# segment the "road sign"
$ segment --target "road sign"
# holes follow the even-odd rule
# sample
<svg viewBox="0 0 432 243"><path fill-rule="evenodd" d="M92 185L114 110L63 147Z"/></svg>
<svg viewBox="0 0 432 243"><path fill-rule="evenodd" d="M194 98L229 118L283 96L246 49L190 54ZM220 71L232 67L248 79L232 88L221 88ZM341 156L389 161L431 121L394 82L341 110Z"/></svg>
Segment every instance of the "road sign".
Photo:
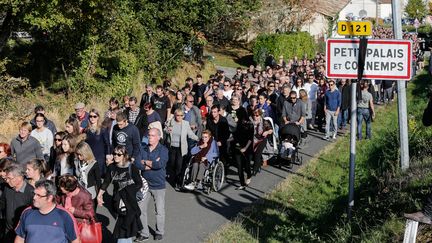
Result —
<svg viewBox="0 0 432 243"><path fill-rule="evenodd" d="M400 80L407 80L411 79L412 46L412 42L408 40L384 40L370 39L367 46L363 79ZM357 75L359 50L359 39L328 39L326 45L326 53L327 77L332 78L347 78L356 79Z"/></svg>
<svg viewBox="0 0 432 243"><path fill-rule="evenodd" d="M372 23L369 21L340 21L338 22L337 33L340 35L361 36L368 36L372 35Z"/></svg>

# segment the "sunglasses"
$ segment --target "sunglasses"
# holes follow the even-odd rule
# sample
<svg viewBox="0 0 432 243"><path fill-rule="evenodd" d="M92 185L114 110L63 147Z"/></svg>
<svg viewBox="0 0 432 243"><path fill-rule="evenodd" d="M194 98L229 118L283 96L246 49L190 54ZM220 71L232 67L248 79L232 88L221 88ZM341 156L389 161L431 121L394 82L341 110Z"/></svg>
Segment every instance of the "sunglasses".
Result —
<svg viewBox="0 0 432 243"><path fill-rule="evenodd" d="M54 140L57 141L62 141L62 139L55 138Z"/></svg>
<svg viewBox="0 0 432 243"><path fill-rule="evenodd" d="M122 156L124 154L120 153L113 153L114 156Z"/></svg>
<svg viewBox="0 0 432 243"><path fill-rule="evenodd" d="M97 118L99 116L93 115L89 115L89 118Z"/></svg>
<svg viewBox="0 0 432 243"><path fill-rule="evenodd" d="M336 84L329 84L330 86L334 86Z"/></svg>
<svg viewBox="0 0 432 243"><path fill-rule="evenodd" d="M271 86L267 86L271 88L272 87L276 87L273 85L269 85Z"/></svg>
<svg viewBox="0 0 432 243"><path fill-rule="evenodd" d="M195 102L192 100L187 100L187 102L191 103Z"/></svg>

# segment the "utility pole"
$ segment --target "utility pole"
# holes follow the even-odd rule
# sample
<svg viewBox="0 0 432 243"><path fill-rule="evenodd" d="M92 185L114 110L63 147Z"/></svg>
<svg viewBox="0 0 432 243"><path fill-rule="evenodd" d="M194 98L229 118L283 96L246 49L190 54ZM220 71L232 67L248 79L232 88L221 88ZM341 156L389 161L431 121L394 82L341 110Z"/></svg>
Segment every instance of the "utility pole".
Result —
<svg viewBox="0 0 432 243"><path fill-rule="evenodd" d="M406 81L401 80L397 80L398 102L398 118L399 128L400 148L400 152L401 168L403 171L409 168L409 157L408 136L407 113L406 90ZM402 34L401 11L401 7L400 0L392 0L393 31L395 39L402 39ZM411 53L408 54L411 55Z"/></svg>

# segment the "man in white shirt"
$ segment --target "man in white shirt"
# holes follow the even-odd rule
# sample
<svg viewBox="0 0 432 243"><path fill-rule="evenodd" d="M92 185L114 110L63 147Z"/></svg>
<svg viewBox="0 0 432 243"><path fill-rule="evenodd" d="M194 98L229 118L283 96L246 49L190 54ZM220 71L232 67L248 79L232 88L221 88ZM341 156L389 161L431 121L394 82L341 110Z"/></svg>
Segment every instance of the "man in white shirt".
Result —
<svg viewBox="0 0 432 243"><path fill-rule="evenodd" d="M311 74L310 74L307 81L304 85L306 91L308 95L308 99L311 101L312 105L312 116L311 121L308 128L310 129L314 129L315 119L316 115L317 101L317 97L318 85L315 81L315 77Z"/></svg>

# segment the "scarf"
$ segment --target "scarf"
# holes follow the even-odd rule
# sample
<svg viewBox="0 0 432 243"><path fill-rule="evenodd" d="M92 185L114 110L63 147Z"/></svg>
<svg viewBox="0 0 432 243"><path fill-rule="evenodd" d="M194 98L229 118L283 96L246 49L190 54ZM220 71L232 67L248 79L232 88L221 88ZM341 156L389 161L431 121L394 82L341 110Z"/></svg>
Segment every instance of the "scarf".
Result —
<svg viewBox="0 0 432 243"><path fill-rule="evenodd" d="M74 206L71 201L72 199L72 197L76 196L79 192L80 190L78 186L75 190L66 194L65 203L64 208L68 210L70 208Z"/></svg>
<svg viewBox="0 0 432 243"><path fill-rule="evenodd" d="M206 156L210 149L213 141L213 137L210 137L208 144L207 142L207 147L206 147L202 149L196 154L194 158L194 162L198 163L202 162L202 158ZM204 144L203 140L200 140L200 141L197 146L200 146ZM204 162L206 166L208 162L207 160Z"/></svg>

